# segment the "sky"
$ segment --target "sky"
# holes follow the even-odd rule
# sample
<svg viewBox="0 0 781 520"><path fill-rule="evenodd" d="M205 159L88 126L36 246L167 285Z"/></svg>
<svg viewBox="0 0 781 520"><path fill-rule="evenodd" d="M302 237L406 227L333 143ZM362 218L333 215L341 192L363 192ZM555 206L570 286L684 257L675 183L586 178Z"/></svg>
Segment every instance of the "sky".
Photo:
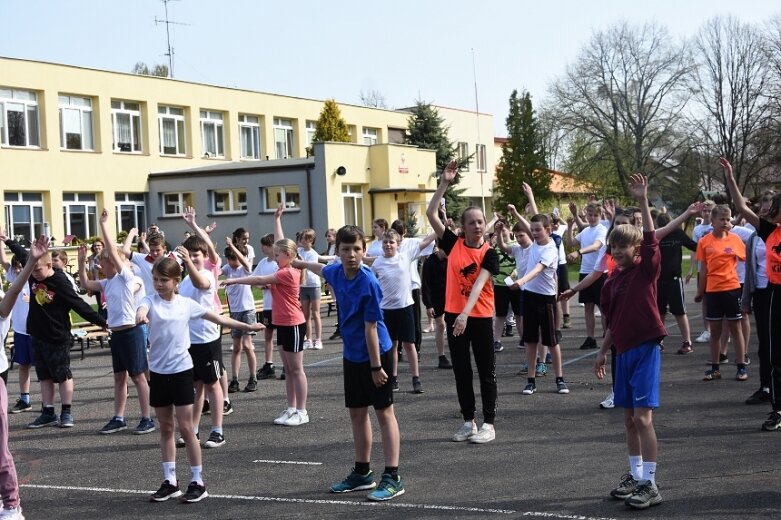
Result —
<svg viewBox="0 0 781 520"><path fill-rule="evenodd" d="M781 12L781 3L776 0L540 0L415 0L365 1L172 0L167 4L171 29L171 42L174 49L174 75L176 79L317 99L333 98L342 103L360 104L361 92L378 91L390 109L412 106L417 99L439 105L494 114L496 136L506 136L505 121L511 90L529 90L536 107L545 99L550 83L565 72L594 33L623 21L638 25L651 21L666 26L674 39L693 37L704 22L715 16L733 15L745 22L760 23ZM136 62L168 63L165 24L155 22L166 18L162 0L0 0L0 19L6 20L0 33L0 56L10 57L129 72Z"/></svg>

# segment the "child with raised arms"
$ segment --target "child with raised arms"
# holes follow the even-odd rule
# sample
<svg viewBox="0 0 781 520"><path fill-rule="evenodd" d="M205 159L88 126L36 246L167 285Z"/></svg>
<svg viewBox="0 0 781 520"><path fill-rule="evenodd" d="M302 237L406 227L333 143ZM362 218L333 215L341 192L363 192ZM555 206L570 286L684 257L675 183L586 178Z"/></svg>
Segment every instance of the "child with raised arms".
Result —
<svg viewBox="0 0 781 520"><path fill-rule="evenodd" d="M136 313L136 323L149 323L150 404L155 410L160 427L160 442L164 480L157 492L150 496L150 500L158 502L181 496L182 502L198 502L208 495L202 476L201 448L196 439L193 424L193 361L188 352L190 345L190 319L204 319L216 324L243 330L255 331L264 329L261 324L248 325L217 314L191 299L176 294L181 280L181 269L176 261L168 258L161 258L154 264L152 272L155 294L146 296L142 301ZM174 438L174 417L185 441L187 456L191 469L190 483L184 496L180 490L175 470L176 448Z"/></svg>
<svg viewBox="0 0 781 520"><path fill-rule="evenodd" d="M256 375L257 363L251 334L240 330L231 330L232 346L231 364L232 376L228 389L229 392L237 392L239 388L238 380L240 371L242 351L246 356L249 372L249 380L244 389L245 392L254 392L257 388L257 382ZM225 290L231 317L236 320L251 324L256 322L255 306L251 288L246 285L232 285ZM224 253L227 263L222 268L222 273L227 278L234 278L248 276L251 271L251 265L245 255L247 251L246 246L234 244L231 237L227 237Z"/></svg>

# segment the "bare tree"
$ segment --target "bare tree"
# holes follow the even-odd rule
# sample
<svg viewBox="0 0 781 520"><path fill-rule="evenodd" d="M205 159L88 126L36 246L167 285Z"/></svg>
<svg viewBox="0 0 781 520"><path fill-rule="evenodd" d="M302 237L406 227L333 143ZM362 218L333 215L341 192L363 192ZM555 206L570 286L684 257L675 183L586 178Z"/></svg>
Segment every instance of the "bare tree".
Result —
<svg viewBox="0 0 781 520"><path fill-rule="evenodd" d="M579 130L608 151L614 163L619 185L626 190L629 174L641 170L652 179L669 170L669 158L675 155L681 145L674 137L674 130L681 120L682 112L690 97L688 81L691 69L687 45L672 45L670 35L664 27L654 24L637 26L621 23L603 31L595 32L577 60L551 88L552 101L557 107L557 115L562 128L569 131Z"/></svg>
<svg viewBox="0 0 781 520"><path fill-rule="evenodd" d="M169 77L169 69L167 65L161 64L156 64L150 69L146 63L140 61L136 63L131 71L133 74L154 76L161 77Z"/></svg>
<svg viewBox="0 0 781 520"><path fill-rule="evenodd" d="M742 191L753 181L759 172L768 165L770 148L774 140L764 139L772 119L771 105L765 92L769 87L771 70L766 61L765 39L758 29L733 17L715 17L705 23L694 40L698 64L695 76L697 110L694 111L692 121L696 128L698 146L707 157L724 156L733 164L735 178ZM718 181L724 185L719 169ZM704 179L708 186L713 179Z"/></svg>
<svg viewBox="0 0 781 520"><path fill-rule="evenodd" d="M360 97L361 103L365 106L377 108L387 109L388 107L385 95L381 92L375 89L365 91L362 89L360 93Z"/></svg>

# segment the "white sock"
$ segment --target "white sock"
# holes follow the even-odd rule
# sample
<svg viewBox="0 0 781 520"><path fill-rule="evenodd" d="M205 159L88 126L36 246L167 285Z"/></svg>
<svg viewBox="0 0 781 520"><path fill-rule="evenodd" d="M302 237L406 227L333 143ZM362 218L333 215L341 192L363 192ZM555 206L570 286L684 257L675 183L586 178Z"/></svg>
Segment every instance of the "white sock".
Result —
<svg viewBox="0 0 781 520"><path fill-rule="evenodd" d="M657 462L643 462L642 467L642 478L645 480L649 480L654 486L656 485L655 480Z"/></svg>
<svg viewBox="0 0 781 520"><path fill-rule="evenodd" d="M635 480L640 480L643 476L643 471L644 465L642 455L632 456L630 454L629 459L630 472Z"/></svg>
<svg viewBox="0 0 781 520"><path fill-rule="evenodd" d="M173 462L163 462L162 464L164 476L164 480L167 480L170 484L175 486L177 484L176 471L175 469L176 465L175 461Z"/></svg>
<svg viewBox="0 0 781 520"><path fill-rule="evenodd" d="M191 466L191 482L195 482L199 485L203 485L202 474L202 466Z"/></svg>
<svg viewBox="0 0 781 520"><path fill-rule="evenodd" d="M288 415L292 415L296 410L296 408L294 407L288 407L287 409Z"/></svg>
<svg viewBox="0 0 781 520"><path fill-rule="evenodd" d="M296 410L299 414L300 415L308 415L306 409L298 409Z"/></svg>

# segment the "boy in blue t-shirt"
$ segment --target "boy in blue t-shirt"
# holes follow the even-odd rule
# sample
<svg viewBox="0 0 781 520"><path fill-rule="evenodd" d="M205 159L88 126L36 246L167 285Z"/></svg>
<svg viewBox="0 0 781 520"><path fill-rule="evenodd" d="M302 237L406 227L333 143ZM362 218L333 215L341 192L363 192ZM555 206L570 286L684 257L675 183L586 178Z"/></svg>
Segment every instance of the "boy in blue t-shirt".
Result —
<svg viewBox="0 0 781 520"><path fill-rule="evenodd" d="M383 314L380 305L382 294L379 283L369 268L361 264L366 252L365 237L361 228L349 225L341 228L336 235L336 254L340 262L324 266L318 263L294 261L294 267L308 269L324 277L335 296L340 314L340 329L343 340L345 403L349 410L354 438L355 466L347 478L331 487L331 492L336 493L376 489L366 496L371 501L386 501L402 494L406 491L398 472L400 444L400 435L393 405L392 386L388 374L392 372L392 343L383 320ZM385 468L379 486L375 482L370 467L372 432L368 411L369 406L373 406L380 426L385 463Z"/></svg>

